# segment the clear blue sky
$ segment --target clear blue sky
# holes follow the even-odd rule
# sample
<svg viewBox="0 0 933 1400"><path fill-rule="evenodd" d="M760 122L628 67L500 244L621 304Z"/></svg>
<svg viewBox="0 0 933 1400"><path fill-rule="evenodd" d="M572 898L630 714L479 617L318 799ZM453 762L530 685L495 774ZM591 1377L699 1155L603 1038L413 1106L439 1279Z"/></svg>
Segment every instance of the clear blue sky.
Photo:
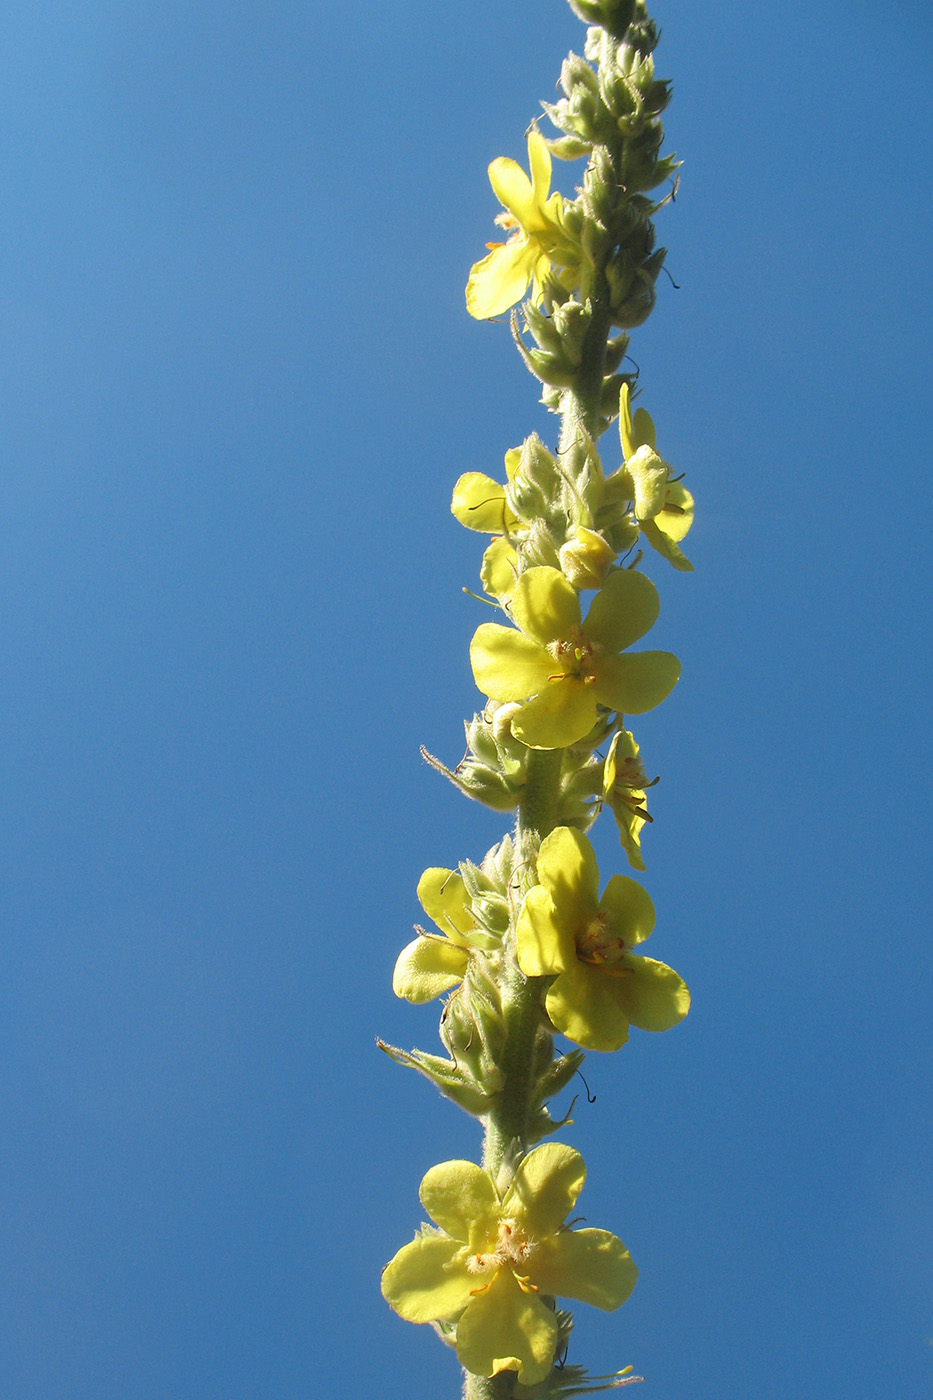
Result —
<svg viewBox="0 0 933 1400"><path fill-rule="evenodd" d="M0 1394L12 1400L415 1400L458 1394L457 1365L428 1329L402 1324L379 1298L378 1269L419 1224L418 1179L433 1162L479 1152L476 1124L374 1051L374 1036L434 1049L436 1014L394 1001L390 969L419 912L413 890L423 867L483 855L505 823L448 790L418 759L418 743L455 762L475 703L466 647L483 610L459 592L475 585L481 544L448 515L451 483L465 469L491 472L530 430L555 435L502 325L473 324L462 307L465 275L493 233L487 161L524 152L523 131L584 31L562 0L328 4L282 0L8 0L0 17L0 407L4 468L0 493L0 754ZM663 613L653 636L685 663L677 694L638 726L648 768L662 774L645 843L658 949L690 982L695 1006L682 1028L587 1063L596 1104L578 1103L569 1139L588 1159L587 1217L623 1237L643 1271L633 1300L611 1319L582 1310L572 1360L647 1374L643 1400L928 1400L933 1380L933 1128L930 1000L930 288L933 20L919 0L781 5L658 0L659 72L676 83L667 136L684 163L677 203L660 217L673 279L632 349L667 455L697 495L693 576L657 570ZM605 868L622 868L611 831L596 839Z"/></svg>

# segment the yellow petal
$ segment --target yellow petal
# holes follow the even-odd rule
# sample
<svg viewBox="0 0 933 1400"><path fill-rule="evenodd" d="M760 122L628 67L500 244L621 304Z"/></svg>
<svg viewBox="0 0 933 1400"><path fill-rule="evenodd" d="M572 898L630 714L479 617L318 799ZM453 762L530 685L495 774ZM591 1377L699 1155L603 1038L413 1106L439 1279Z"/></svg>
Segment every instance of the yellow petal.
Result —
<svg viewBox="0 0 933 1400"><path fill-rule="evenodd" d="M677 543L684 539L693 524L695 503L691 493L686 489L680 481L673 481L668 484L664 505L655 522L660 530Z"/></svg>
<svg viewBox="0 0 933 1400"><path fill-rule="evenodd" d="M433 1166L424 1176L419 1191L421 1201L432 1220L456 1240L469 1244L472 1252L482 1252L495 1246L499 1211L499 1200L493 1183L488 1174L475 1164L464 1160L453 1160Z"/></svg>
<svg viewBox="0 0 933 1400"><path fill-rule="evenodd" d="M652 418L642 406L634 412L632 436L636 451L642 446L648 446L651 450L656 450L656 435L655 428Z"/></svg>
<svg viewBox="0 0 933 1400"><path fill-rule="evenodd" d="M532 203L531 218L538 222L528 222L523 217L522 222L529 232L547 228L550 222L546 211L551 178L552 164L550 151L545 141L535 127L529 132L527 142L532 191ZM555 203L560 204L560 197L556 196Z"/></svg>
<svg viewBox="0 0 933 1400"><path fill-rule="evenodd" d="M468 528L489 534L505 534L510 532L518 520L507 504L504 487L483 473L471 472L461 476L455 485L451 503L451 512L459 522Z"/></svg>
<svg viewBox="0 0 933 1400"><path fill-rule="evenodd" d="M529 747L539 749L565 748L577 742L590 732L596 722L596 700L593 687L586 684L581 678L559 675L555 678L553 674L545 686L529 699L511 719L512 733Z"/></svg>
<svg viewBox="0 0 933 1400"><path fill-rule="evenodd" d="M487 623L478 628L471 643L470 656L475 680L479 689L490 698L502 701L514 701L526 699L547 685L548 676L553 672L554 662L545 649L536 642L513 629Z"/></svg>
<svg viewBox="0 0 933 1400"><path fill-rule="evenodd" d="M517 570L518 556L514 546L503 536L494 540L484 552L480 570L480 577L483 588L489 594L500 599L508 599L513 592L518 575Z"/></svg>
<svg viewBox="0 0 933 1400"><path fill-rule="evenodd" d="M533 222L535 217L534 194L532 182L515 160L500 157L491 162L488 169L490 183L499 202L510 211L522 226L527 228L529 221Z"/></svg>
<svg viewBox="0 0 933 1400"><path fill-rule="evenodd" d="M546 836L541 844L537 861L537 877L554 902L557 918L563 927L571 929L571 933L595 916L598 906L599 872L593 847L585 835L574 828L558 827Z"/></svg>
<svg viewBox="0 0 933 1400"><path fill-rule="evenodd" d="M689 1010L690 994L684 982L674 970L660 961L634 954L625 954L622 963L634 973L631 977L614 979L614 991L619 1007L631 1023L647 1031L658 1032L671 1028L682 1020Z"/></svg>
<svg viewBox="0 0 933 1400"><path fill-rule="evenodd" d="M547 890L541 885L530 890L525 898L516 928L516 956L521 971L527 976L553 975L569 968L576 962L576 949L571 928L559 919L553 902Z"/></svg>
<svg viewBox="0 0 933 1400"><path fill-rule="evenodd" d="M576 591L559 570L548 566L537 566L526 570L519 579L514 590L510 606L513 617L521 630L545 646L551 642L568 638L580 623L581 616L579 601Z"/></svg>
<svg viewBox="0 0 933 1400"><path fill-rule="evenodd" d="M395 995L414 1004L425 1004L462 982L469 958L466 952L446 939L419 936L404 948L395 965L392 984Z"/></svg>
<svg viewBox="0 0 933 1400"><path fill-rule="evenodd" d="M583 626L584 636L608 652L617 652L643 637L651 628L658 617L660 604L657 590L651 580L637 570L617 569L608 576L602 588L593 600Z"/></svg>
<svg viewBox="0 0 933 1400"><path fill-rule="evenodd" d="M680 663L673 654L657 651L602 657L596 669L596 681L593 687L596 701L621 714L638 714L647 712L662 702L676 685L680 675Z"/></svg>
<svg viewBox="0 0 933 1400"><path fill-rule="evenodd" d="M490 1376L504 1370L517 1370L522 1385L533 1385L545 1379L551 1369L557 1342L557 1321L554 1313L541 1302L535 1294L522 1292L511 1269L502 1268L488 1287L474 1297L460 1319L457 1329L456 1348L459 1361L466 1370L478 1375ZM482 1276L474 1278L474 1289L482 1284Z"/></svg>
<svg viewBox="0 0 933 1400"><path fill-rule="evenodd" d="M656 436L653 420L644 408L637 409L633 418L631 410L631 395L628 383L622 385L620 392L619 431L623 457L626 461L643 446L647 446L654 450L656 446Z"/></svg>
<svg viewBox="0 0 933 1400"><path fill-rule="evenodd" d="M635 449L632 437L633 429L630 402L630 388L628 383L623 383L620 393L619 428L622 453L625 460L634 453Z"/></svg>
<svg viewBox="0 0 933 1400"><path fill-rule="evenodd" d="M572 1210L585 1183L586 1169L582 1157L577 1151L563 1144L549 1143L532 1150L520 1163L502 1205L502 1214L506 1217L516 1217L529 1236L540 1241L557 1233Z"/></svg>
<svg viewBox="0 0 933 1400"><path fill-rule="evenodd" d="M443 868L431 867L422 874L417 887L417 895L425 912L442 931L456 943L463 943L474 923L470 902L462 877L456 872Z"/></svg>
<svg viewBox="0 0 933 1400"><path fill-rule="evenodd" d="M642 532L646 540L679 571L688 572L694 571L694 567L675 541L660 529L656 520L650 520L643 523Z"/></svg>
<svg viewBox="0 0 933 1400"><path fill-rule="evenodd" d="M472 267L466 290L466 303L469 314L477 319L488 319L501 314L522 300L533 275L540 250L523 236L518 236L495 248L483 259Z"/></svg>
<svg viewBox="0 0 933 1400"><path fill-rule="evenodd" d="M541 1242L530 1271L532 1280L542 1291L552 1295L575 1299L611 1312L622 1305L631 1294L638 1276L638 1271L628 1251L619 1239L607 1231L595 1229L567 1230Z"/></svg>
<svg viewBox="0 0 933 1400"><path fill-rule="evenodd" d="M599 912L607 918L607 932L622 939L627 946L634 946L648 938L655 925L656 916L653 903L647 891L636 881L624 875L613 875L608 882L599 903Z"/></svg>
<svg viewBox="0 0 933 1400"><path fill-rule="evenodd" d="M576 967L558 977L546 995L546 1009L555 1027L569 1039L586 1049L607 1052L620 1048L628 1039L628 1019L620 1007L613 993L614 986L622 984L622 980L608 975L598 968L586 965L578 961Z"/></svg>
<svg viewBox="0 0 933 1400"><path fill-rule="evenodd" d="M407 1321L424 1323L457 1315L469 1302L476 1281L466 1268L467 1249L456 1240L438 1236L420 1236L399 1251L383 1271L381 1283L383 1295L394 1310Z"/></svg>

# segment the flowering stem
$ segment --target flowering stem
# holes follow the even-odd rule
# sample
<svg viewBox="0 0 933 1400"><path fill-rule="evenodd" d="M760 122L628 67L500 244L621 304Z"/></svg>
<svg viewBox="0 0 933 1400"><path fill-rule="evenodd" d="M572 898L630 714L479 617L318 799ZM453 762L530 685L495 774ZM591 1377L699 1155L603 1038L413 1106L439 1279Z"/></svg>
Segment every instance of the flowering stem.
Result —
<svg viewBox="0 0 933 1400"><path fill-rule="evenodd" d="M495 1177L512 1142L517 1138L524 1148L534 1080L534 1042L541 1020L541 979L525 977L511 960L504 970L504 984L502 988L502 1014L507 1030L501 1065L505 1081L494 1108L486 1117L483 1156L483 1168Z"/></svg>
<svg viewBox="0 0 933 1400"><path fill-rule="evenodd" d="M562 421L558 451L564 452L579 440L581 428L595 443L600 433L600 399L605 368L607 342L611 331L611 320L605 276L601 271L596 277L597 285L592 297L593 314L582 348L582 358L575 384L562 395Z"/></svg>
<svg viewBox="0 0 933 1400"><path fill-rule="evenodd" d="M519 839L522 832L535 832L541 840L558 824L559 810L559 786L562 750L530 750L527 763L526 780L518 812L517 831Z"/></svg>
<svg viewBox="0 0 933 1400"><path fill-rule="evenodd" d="M464 1381L463 1400L511 1400L515 1381L517 1377L515 1371L504 1371L490 1377L479 1376L468 1372L464 1372Z"/></svg>
<svg viewBox="0 0 933 1400"><path fill-rule="evenodd" d="M433 1321L465 1366L462 1400L515 1400L516 1393L555 1398L626 1385L635 1377L590 1377L581 1367L562 1368L572 1320L547 1293L556 1280L568 1298L600 1297L609 1311L626 1301L638 1273L620 1240L604 1231L569 1232L578 1217L551 1233L550 1253L536 1252L548 1219L569 1216L586 1172L579 1154L564 1144L540 1142L570 1121L551 1118L547 1104L570 1083L587 1050L618 1050L631 1023L650 1031L671 1028L687 1013L690 993L673 968L627 951L650 933L656 915L649 894L633 878L613 876L600 898L598 867L585 833L603 805L612 807L631 866L644 871L639 842L646 782L623 719L658 705L676 682L680 663L666 651L616 655L647 632L658 613L657 589L628 556L641 537L681 571L693 568L677 546L692 520L693 498L654 449L655 427L643 407L631 411L635 374L622 369L631 331L651 313L665 249L655 248L653 191L674 175L678 162L660 154L669 85L653 75L657 29L642 0L569 0L588 29L583 59L570 53L560 73L564 99L543 107L562 136L547 142L534 124L528 134L529 176L510 158L499 157L488 169L511 235L472 267L466 307L477 320L501 316L531 287L522 325L513 313L513 336L549 410L560 415L558 461L535 433L506 455L506 486L477 471L460 476L450 510L468 528L493 536L480 570L484 587L515 627L483 622L470 645L474 679L491 704L467 726L467 754L454 773L435 763L462 791L499 811L517 809L515 828L481 862L426 870L417 888L423 908L441 932L421 931L399 956L392 982L397 994L419 1005L448 991L439 1031L450 1058L388 1049L484 1124L483 1167L457 1160L433 1166L422 1181L421 1202L437 1221L399 1251L383 1272L383 1294L400 1315L414 1322ZM549 193L552 155L571 160L590 153L576 200ZM617 416L624 463L606 477L596 443ZM554 1050L558 1032L577 1044L568 1057ZM584 618L580 594L597 590Z"/></svg>

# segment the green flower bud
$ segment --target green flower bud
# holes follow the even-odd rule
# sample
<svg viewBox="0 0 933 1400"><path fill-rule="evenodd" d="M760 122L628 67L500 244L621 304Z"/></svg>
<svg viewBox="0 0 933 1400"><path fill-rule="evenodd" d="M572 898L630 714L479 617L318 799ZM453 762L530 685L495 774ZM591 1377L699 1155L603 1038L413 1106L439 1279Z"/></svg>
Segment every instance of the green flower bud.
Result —
<svg viewBox="0 0 933 1400"><path fill-rule="evenodd" d="M558 159L566 161L575 161L589 154L592 143L581 134L569 134L561 138L557 138L549 141L548 146L554 156ZM562 130L566 129L562 120L552 115L557 111L557 107L547 103L541 103L557 127Z"/></svg>
<svg viewBox="0 0 933 1400"><path fill-rule="evenodd" d="M605 360L605 374L614 375L624 360L628 350L630 339L626 334L622 333L608 341ZM625 381L629 381L634 377L630 374L620 377Z"/></svg>
<svg viewBox="0 0 933 1400"><path fill-rule="evenodd" d="M529 372L543 384L558 387L570 387L575 382L578 366L570 365L562 355L535 350L528 350L520 340L516 339L516 346Z"/></svg>
<svg viewBox="0 0 933 1400"><path fill-rule="evenodd" d="M560 84L568 98L572 97L578 88L584 88L592 94L597 95L599 91L599 84L597 76L592 67L581 57L571 52L563 62L560 75Z"/></svg>
<svg viewBox="0 0 933 1400"><path fill-rule="evenodd" d="M575 300L569 300L553 309L553 323L560 336L565 358L570 363L576 368L581 364L583 342L592 320L592 309L589 300L584 305Z"/></svg>
<svg viewBox="0 0 933 1400"><path fill-rule="evenodd" d="M541 1106L551 1098L565 1089L579 1069L585 1058L584 1052L578 1048L561 1056L551 1059L536 1077L534 1093L534 1102L536 1106Z"/></svg>
<svg viewBox="0 0 933 1400"><path fill-rule="evenodd" d="M550 530L542 519L532 525L521 547L521 555L526 568L538 565L553 567L559 567L558 547Z"/></svg>
<svg viewBox="0 0 933 1400"><path fill-rule="evenodd" d="M490 880L494 889L503 895L507 894L512 876L515 862L515 848L511 836L507 835L488 851L482 862L482 869Z"/></svg>
<svg viewBox="0 0 933 1400"><path fill-rule="evenodd" d="M604 224L600 222L594 217L590 216L583 225L581 236L581 243L587 257L594 266L600 266L603 262L612 245L613 239L611 234Z"/></svg>
<svg viewBox="0 0 933 1400"><path fill-rule="evenodd" d="M497 1062L501 1060L507 1034L497 985L489 969L484 970L482 958L474 957L460 987L453 992L447 1001L439 1029L441 1039L459 1069L488 1095L500 1092L504 1084L504 1074Z"/></svg>
<svg viewBox="0 0 933 1400"><path fill-rule="evenodd" d="M610 153L603 145L594 149L590 165L585 174L581 192L581 203L584 211L589 218L608 227L619 196L618 180Z"/></svg>
<svg viewBox="0 0 933 1400"><path fill-rule="evenodd" d="M544 445L536 433L532 433L522 444L520 463L516 477L516 481L520 478L538 491L546 503L551 500L559 493L560 483L560 475L555 457Z"/></svg>
<svg viewBox="0 0 933 1400"><path fill-rule="evenodd" d="M563 336L556 320L556 307L554 316L549 316L529 300L522 306L522 314L525 328L533 337L539 348L554 352L559 351L562 347Z"/></svg>
<svg viewBox="0 0 933 1400"><path fill-rule="evenodd" d="M650 314L655 304L656 294L653 278L639 267L634 273L628 292L617 301L613 298L612 311L613 324L626 328L633 328L642 324Z"/></svg>
<svg viewBox="0 0 933 1400"><path fill-rule="evenodd" d="M622 38L628 29L636 12L636 0L569 0L570 8L584 23L601 26L618 38Z"/></svg>
<svg viewBox="0 0 933 1400"><path fill-rule="evenodd" d="M492 895L473 901L473 911L478 923L492 933L503 938L509 930L509 909L507 900L501 895Z"/></svg>

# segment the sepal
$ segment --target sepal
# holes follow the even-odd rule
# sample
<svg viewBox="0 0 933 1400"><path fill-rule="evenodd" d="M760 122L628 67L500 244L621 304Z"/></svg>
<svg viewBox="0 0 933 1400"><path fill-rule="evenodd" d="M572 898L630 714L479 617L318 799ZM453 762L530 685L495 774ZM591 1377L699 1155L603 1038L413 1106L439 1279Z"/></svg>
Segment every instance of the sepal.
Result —
<svg viewBox="0 0 933 1400"><path fill-rule="evenodd" d="M398 1064L415 1069L434 1084L444 1096L449 1098L471 1115L479 1117L488 1112L492 1102L491 1097L458 1068L457 1064L449 1060L417 1050L408 1052L377 1039L376 1043L379 1048Z"/></svg>
<svg viewBox="0 0 933 1400"><path fill-rule="evenodd" d="M526 1386L516 1383L512 1391L513 1400L575 1400L575 1397L605 1392L643 1381L643 1377L632 1374L631 1365L612 1375L593 1376L583 1367L566 1365L552 1371L550 1376L536 1386Z"/></svg>
<svg viewBox="0 0 933 1400"><path fill-rule="evenodd" d="M518 805L524 785L527 749L504 730L501 738L496 738L492 719L479 714L466 727L468 751L455 770L451 770L422 746L420 752L426 762L455 786L465 796L478 801L496 811L510 811ZM492 754L484 742L482 754L477 740L492 739ZM495 702L489 702L487 709L493 712L497 707Z"/></svg>

